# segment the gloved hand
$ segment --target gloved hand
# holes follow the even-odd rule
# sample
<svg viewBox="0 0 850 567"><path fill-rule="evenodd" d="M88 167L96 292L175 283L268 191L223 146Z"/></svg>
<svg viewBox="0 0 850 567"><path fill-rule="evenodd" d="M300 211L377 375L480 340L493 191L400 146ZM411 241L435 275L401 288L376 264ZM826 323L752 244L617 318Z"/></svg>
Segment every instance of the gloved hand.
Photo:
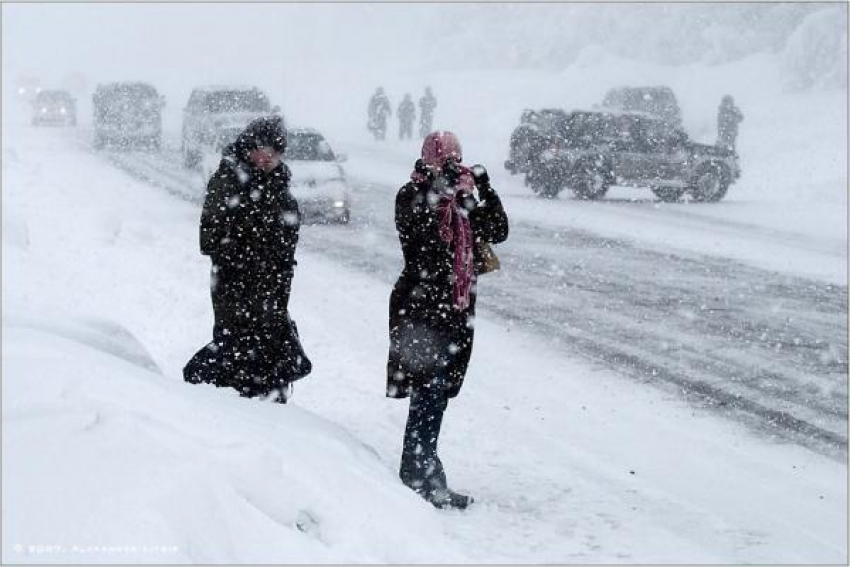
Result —
<svg viewBox="0 0 850 567"><path fill-rule="evenodd" d="M450 187L454 187L457 183L460 176L460 171L458 167L456 162L449 160L444 165L442 169L442 173L445 177Z"/></svg>
<svg viewBox="0 0 850 567"><path fill-rule="evenodd" d="M421 158L416 160L414 168L415 172L420 174L427 179L431 179L431 172L426 166L423 160Z"/></svg>
<svg viewBox="0 0 850 567"><path fill-rule="evenodd" d="M470 168L481 199L486 200L490 196L495 195L495 191L491 188L489 175L486 169L483 165L477 164Z"/></svg>

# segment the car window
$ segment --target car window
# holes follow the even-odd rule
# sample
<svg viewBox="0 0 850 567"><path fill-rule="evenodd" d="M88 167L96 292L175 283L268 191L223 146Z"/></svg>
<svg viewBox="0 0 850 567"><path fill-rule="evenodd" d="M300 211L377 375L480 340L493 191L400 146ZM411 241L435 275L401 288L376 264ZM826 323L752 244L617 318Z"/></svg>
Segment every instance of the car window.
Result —
<svg viewBox="0 0 850 567"><path fill-rule="evenodd" d="M678 114L678 105L672 92L668 89L637 89L628 91L625 95L625 99L622 108L627 111L639 111L661 116L672 117Z"/></svg>
<svg viewBox="0 0 850 567"><path fill-rule="evenodd" d="M631 138L631 133L629 124L618 117L604 114L578 114L567 124L568 140L577 145L581 145L613 142Z"/></svg>
<svg viewBox="0 0 850 567"><path fill-rule="evenodd" d="M42 91L36 98L37 103L42 104L68 104L71 102L71 98L69 94L61 91Z"/></svg>
<svg viewBox="0 0 850 567"><path fill-rule="evenodd" d="M204 93L199 91L194 91L190 96L190 98L187 104L187 108L193 111L197 111L201 109L204 97Z"/></svg>
<svg viewBox="0 0 850 567"><path fill-rule="evenodd" d="M681 131L665 121L653 120L646 120L642 122L642 137L646 145L649 149L657 151L670 150L677 146L680 142Z"/></svg>
<svg viewBox="0 0 850 567"><path fill-rule="evenodd" d="M224 90L207 93L203 105L203 110L210 113L249 112L270 112L270 103L265 94L257 90Z"/></svg>
<svg viewBox="0 0 850 567"><path fill-rule="evenodd" d="M283 157L290 160L313 161L333 161L336 159L334 154L326 140L320 134L306 133L290 133L287 137L287 146Z"/></svg>

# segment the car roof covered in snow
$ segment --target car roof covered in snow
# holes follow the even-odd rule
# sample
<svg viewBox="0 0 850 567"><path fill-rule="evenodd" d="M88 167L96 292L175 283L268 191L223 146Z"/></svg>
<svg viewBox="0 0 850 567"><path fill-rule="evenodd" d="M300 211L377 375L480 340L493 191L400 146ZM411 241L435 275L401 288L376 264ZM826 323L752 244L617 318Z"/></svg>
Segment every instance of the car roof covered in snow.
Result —
<svg viewBox="0 0 850 567"><path fill-rule="evenodd" d="M193 89L195 91L251 91L255 90L265 92L255 85L204 85L202 86L198 86Z"/></svg>
<svg viewBox="0 0 850 567"><path fill-rule="evenodd" d="M286 127L287 134L311 134L318 135L324 137L320 132L313 128L307 127Z"/></svg>
<svg viewBox="0 0 850 567"><path fill-rule="evenodd" d="M117 82L104 83L98 84L96 92L123 91L132 91L136 93L152 94L156 94L157 92L156 88L149 83L140 81L115 81Z"/></svg>

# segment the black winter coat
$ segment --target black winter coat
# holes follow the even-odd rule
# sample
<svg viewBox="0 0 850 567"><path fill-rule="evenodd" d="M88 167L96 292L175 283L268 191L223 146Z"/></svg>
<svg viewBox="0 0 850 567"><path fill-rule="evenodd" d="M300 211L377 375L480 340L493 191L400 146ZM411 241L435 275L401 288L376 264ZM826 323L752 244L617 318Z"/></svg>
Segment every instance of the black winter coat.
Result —
<svg viewBox="0 0 850 567"><path fill-rule="evenodd" d="M207 382L223 387L234 387L244 396L265 396L310 372L310 364L300 347L296 329L287 313L300 223L298 204L288 189L289 169L282 164L267 174L249 164L243 154L232 146L225 151L219 168L209 181L201 219L200 234L201 252L212 258L211 294L215 317L213 341L197 352L184 369L184 379L191 383Z"/></svg>
<svg viewBox="0 0 850 567"><path fill-rule="evenodd" d="M744 119L743 115L740 109L732 103L722 103L718 110L718 145L734 148L739 131L739 125Z"/></svg>
<svg viewBox="0 0 850 567"><path fill-rule="evenodd" d="M406 398L413 388L421 387L431 380L439 366L446 366L449 384L448 396L454 398L461 389L473 347L476 288L474 279L468 308L460 312L453 307L453 248L438 235L439 213L428 203L437 201L429 182L415 184L411 182L403 186L396 195L395 220L405 263L404 268L391 293L389 318L390 346L387 368L387 397ZM462 204L468 211L474 240L498 243L506 240L508 233L508 220L498 195L493 192L480 202L469 196Z"/></svg>
<svg viewBox="0 0 850 567"><path fill-rule="evenodd" d="M296 200L289 191L289 170L283 163L268 174L238 159L235 150L225 150L225 156L216 172L209 181L200 227L201 252L213 260L213 269L211 290L217 326L232 329L236 332L264 327L279 327L286 319L292 279L296 263L295 252L299 234L300 214Z"/></svg>

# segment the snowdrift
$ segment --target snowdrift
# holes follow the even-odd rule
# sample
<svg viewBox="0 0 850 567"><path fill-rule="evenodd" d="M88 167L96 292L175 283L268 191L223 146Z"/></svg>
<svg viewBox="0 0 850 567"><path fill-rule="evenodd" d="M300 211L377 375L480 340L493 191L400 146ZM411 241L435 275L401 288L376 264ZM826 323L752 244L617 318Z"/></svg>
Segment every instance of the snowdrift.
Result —
<svg viewBox="0 0 850 567"><path fill-rule="evenodd" d="M339 426L299 408L242 399L233 391L180 383L151 369L148 358L139 356L140 344L127 332L116 333L114 322L71 322L59 330L52 321L4 321L4 357L3 447L8 459L4 468L4 562L68 563L181 562L206 563L409 562L426 554L435 557L434 542L450 548L433 513L414 495L396 481L393 468L379 459L376 452Z"/></svg>

